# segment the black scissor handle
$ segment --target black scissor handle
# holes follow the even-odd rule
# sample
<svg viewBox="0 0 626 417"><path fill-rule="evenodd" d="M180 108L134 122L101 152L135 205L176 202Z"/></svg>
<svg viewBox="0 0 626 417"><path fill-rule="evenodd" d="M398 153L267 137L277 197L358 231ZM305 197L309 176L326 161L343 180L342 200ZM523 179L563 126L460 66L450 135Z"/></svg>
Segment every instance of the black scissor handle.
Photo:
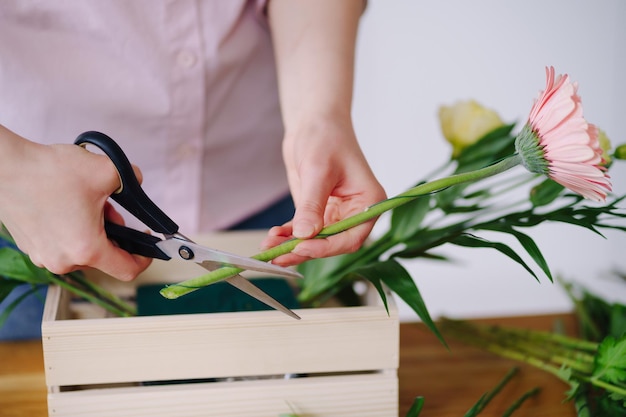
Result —
<svg viewBox="0 0 626 417"><path fill-rule="evenodd" d="M91 144L101 149L111 160L115 166L119 174L121 181L121 188L110 197L118 203L130 213L152 230L156 232L168 235L175 234L178 230L178 225L163 212L145 193L141 187L130 162L123 151L113 139L102 133L94 131L87 131L78 136L74 143L81 146Z"/></svg>
<svg viewBox="0 0 626 417"><path fill-rule="evenodd" d="M106 221L104 227L108 238L116 243L122 249L130 253L141 255L147 257L168 260L172 258L162 251L156 244L162 240L159 238L112 222Z"/></svg>

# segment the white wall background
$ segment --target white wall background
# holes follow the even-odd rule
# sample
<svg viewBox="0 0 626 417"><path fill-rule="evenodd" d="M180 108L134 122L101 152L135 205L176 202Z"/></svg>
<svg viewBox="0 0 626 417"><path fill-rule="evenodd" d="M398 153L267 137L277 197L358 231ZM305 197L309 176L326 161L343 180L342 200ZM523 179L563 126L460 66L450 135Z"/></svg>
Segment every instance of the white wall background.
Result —
<svg viewBox="0 0 626 417"><path fill-rule="evenodd" d="M506 122L525 121L533 100L545 84L544 66L553 65L558 73L567 73L579 84L586 118L606 131L614 145L626 142L626 72L626 1L534 0L516 1L487 0L467 1L371 0L362 20L357 53L354 113L355 126L366 156L390 196L403 191L448 159L450 150L440 133L437 115L438 106L472 98L497 111ZM571 306L563 290L543 276L541 285L516 263L492 250L455 248L452 253L461 263L447 264L413 260L404 263L413 275L433 316L475 317L569 311ZM586 230L572 226L543 225L529 231L540 247L553 271L567 279L583 283L589 289L614 301L626 302L626 284L615 279L612 270L626 271L626 233L607 233L607 241ZM615 192L626 194L626 160L611 168ZM417 316L400 302L402 320L413 320ZM382 219L374 234L386 223Z"/></svg>

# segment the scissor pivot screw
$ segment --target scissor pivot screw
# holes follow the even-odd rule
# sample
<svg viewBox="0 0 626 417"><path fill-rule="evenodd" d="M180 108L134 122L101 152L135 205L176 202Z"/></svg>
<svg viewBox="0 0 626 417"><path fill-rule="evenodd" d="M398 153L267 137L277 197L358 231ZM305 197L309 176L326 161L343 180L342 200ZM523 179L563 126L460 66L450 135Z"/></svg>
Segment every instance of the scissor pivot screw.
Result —
<svg viewBox="0 0 626 417"><path fill-rule="evenodd" d="M193 252L189 247L185 246L181 246L178 251L180 257L186 260L189 260L193 258L194 257L194 253Z"/></svg>

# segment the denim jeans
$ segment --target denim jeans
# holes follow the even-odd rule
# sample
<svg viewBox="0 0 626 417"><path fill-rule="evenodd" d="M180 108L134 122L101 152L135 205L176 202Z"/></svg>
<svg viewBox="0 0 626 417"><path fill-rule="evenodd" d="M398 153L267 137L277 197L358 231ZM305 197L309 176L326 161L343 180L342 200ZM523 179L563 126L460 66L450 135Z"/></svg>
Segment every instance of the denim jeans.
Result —
<svg viewBox="0 0 626 417"><path fill-rule="evenodd" d="M241 230L264 229L268 229L273 226L280 225L292 219L295 211L294 203L290 195L288 195L267 208L232 226L227 229L230 230Z"/></svg>

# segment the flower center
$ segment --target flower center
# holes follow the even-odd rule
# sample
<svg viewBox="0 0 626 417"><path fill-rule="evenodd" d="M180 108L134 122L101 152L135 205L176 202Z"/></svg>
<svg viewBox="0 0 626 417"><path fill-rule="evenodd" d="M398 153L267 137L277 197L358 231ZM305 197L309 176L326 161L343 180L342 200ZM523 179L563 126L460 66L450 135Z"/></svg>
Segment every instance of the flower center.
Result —
<svg viewBox="0 0 626 417"><path fill-rule="evenodd" d="M521 156L522 162L525 168L532 172L547 175L549 171L549 163L545 157L544 147L539 144L539 137L532 129L529 124L526 124L515 140L515 144L516 152Z"/></svg>

